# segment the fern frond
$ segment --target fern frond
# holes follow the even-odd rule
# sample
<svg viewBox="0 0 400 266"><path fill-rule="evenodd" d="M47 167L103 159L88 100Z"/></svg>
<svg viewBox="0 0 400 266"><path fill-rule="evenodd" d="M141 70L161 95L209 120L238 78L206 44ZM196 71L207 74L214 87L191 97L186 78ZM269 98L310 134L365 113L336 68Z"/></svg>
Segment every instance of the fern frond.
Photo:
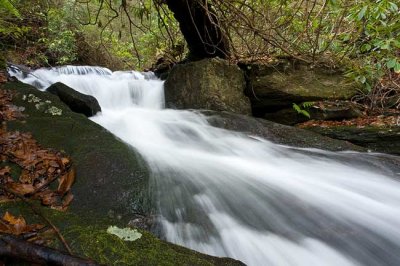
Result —
<svg viewBox="0 0 400 266"><path fill-rule="evenodd" d="M302 105L304 108L309 108L313 106L315 102L311 101L309 102L303 102Z"/></svg>

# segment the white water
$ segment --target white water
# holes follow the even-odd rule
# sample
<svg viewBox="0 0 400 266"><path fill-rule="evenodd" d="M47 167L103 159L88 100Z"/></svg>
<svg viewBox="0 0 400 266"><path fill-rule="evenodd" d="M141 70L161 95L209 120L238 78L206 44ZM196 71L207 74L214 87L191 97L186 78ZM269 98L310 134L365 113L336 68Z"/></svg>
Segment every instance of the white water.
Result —
<svg viewBox="0 0 400 266"><path fill-rule="evenodd" d="M164 110L163 82L152 79L152 75L133 72L111 72L105 69L71 67L60 70L38 70L26 77L15 73L23 81L44 88L55 82L60 81L83 93L96 96L103 111L92 119L137 149L147 161L152 171L160 217L161 230L167 240L213 255L237 258L250 265L400 265L400 184L391 172L375 169L371 163L365 163L365 158L375 162L372 156L355 153L338 154L320 151L302 151L277 145L265 140L250 137L210 126L204 116L188 111Z"/></svg>

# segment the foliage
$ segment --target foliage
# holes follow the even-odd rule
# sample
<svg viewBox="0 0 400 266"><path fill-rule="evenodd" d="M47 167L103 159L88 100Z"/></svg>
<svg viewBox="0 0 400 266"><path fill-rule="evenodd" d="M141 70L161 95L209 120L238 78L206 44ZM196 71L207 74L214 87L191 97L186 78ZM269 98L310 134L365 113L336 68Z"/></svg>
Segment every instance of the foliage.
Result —
<svg viewBox="0 0 400 266"><path fill-rule="evenodd" d="M26 27L19 27L15 25L12 21L16 19L20 19L22 17L21 16L18 10L11 1L7 0L0 0L0 38L1 36L0 41L3 38L15 38L20 36L26 31ZM0 47L0 49L4 49L4 47Z"/></svg>
<svg viewBox="0 0 400 266"><path fill-rule="evenodd" d="M74 17L79 23L86 40L95 47L100 47L108 52L109 56L122 61L130 68L137 68L150 67L159 57L165 56L174 61L182 59L183 51L178 54L175 48L181 46L183 39L179 31L178 24L173 18L172 14L166 9L156 5L150 0L144 0L135 2L115 1L86 1L84 2L76 1L72 11Z"/></svg>
<svg viewBox="0 0 400 266"><path fill-rule="evenodd" d="M398 3L393 0L371 0L367 1L355 0L273 0L269 1L223 0L211 0L212 9L205 5L206 12L213 12L220 20L224 34L228 36L232 53L232 60L240 61L268 60L272 57L287 56L312 64L347 69L346 75L360 84L366 94L373 93L382 79L400 71L400 20ZM11 11L0 18L0 41L7 43L12 38L14 45L25 39L34 41L40 38L40 46L32 50L26 49L44 64L86 63L103 65L113 68L149 68L158 58L163 57L173 62L182 60L187 51L184 47L184 41L177 22L162 0L138 0L134 1L114 0L33 0L28 4L21 0L0 0L0 12L6 10ZM37 17L36 21L43 20L39 30L35 30L35 25L29 22L31 17Z"/></svg>
<svg viewBox="0 0 400 266"><path fill-rule="evenodd" d="M314 105L314 102L304 102L299 105L298 105L295 103L293 103L293 108L297 113L302 115L305 116L310 119L311 117L309 111L308 113L308 109Z"/></svg>
<svg viewBox="0 0 400 266"><path fill-rule="evenodd" d="M350 9L349 20L354 23L358 34L346 33L340 36L343 41L341 49L345 49L345 45L354 47L351 57L354 61L350 70L347 75L363 85L366 90L370 91L379 80L390 70L400 74L400 62L399 58L400 52L400 23L399 8L396 3L388 0L377 0L373 1L368 1L359 6L355 6Z"/></svg>
<svg viewBox="0 0 400 266"><path fill-rule="evenodd" d="M68 4L63 9L51 8L47 13L47 22L48 20L47 28L48 32L46 36L38 41L42 42L45 45L52 58L55 58L55 63L60 65L74 62L77 58L77 49L76 45L75 36L77 30L73 28L73 25L68 18Z"/></svg>

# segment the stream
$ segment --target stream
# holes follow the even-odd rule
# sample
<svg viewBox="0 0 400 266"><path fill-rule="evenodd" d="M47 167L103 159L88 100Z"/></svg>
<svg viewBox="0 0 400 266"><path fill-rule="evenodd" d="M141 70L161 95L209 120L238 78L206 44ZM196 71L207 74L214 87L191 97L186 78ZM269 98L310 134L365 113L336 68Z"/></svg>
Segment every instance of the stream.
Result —
<svg viewBox="0 0 400 266"><path fill-rule="evenodd" d="M100 103L102 112L91 118L137 150L145 159L152 173L151 180L158 211L160 235L167 240L211 255L232 257L250 265L400 265L400 183L396 172L379 165L373 155L353 152L336 153L319 150L297 149L276 144L264 139L213 127L207 121L207 117L195 111L164 109L163 83L152 74L129 71L112 72L106 68L66 66L52 69L39 69L28 75L16 71L12 72L17 78L42 90L59 81L85 94L93 95Z"/></svg>

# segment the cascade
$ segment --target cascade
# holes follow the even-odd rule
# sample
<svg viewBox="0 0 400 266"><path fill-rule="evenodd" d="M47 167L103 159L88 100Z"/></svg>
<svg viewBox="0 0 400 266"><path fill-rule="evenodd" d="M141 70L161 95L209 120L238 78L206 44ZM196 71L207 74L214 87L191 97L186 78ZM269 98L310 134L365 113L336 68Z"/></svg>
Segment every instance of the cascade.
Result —
<svg viewBox="0 0 400 266"><path fill-rule="evenodd" d="M369 161L376 161L373 155L351 152L336 153L319 150L299 149L278 145L266 140L209 126L205 116L192 111L172 110L164 108L163 82L156 79L153 75L130 71L124 72L112 72L104 68L67 66L55 69L39 69L26 76L15 70L11 73L21 80L43 90L55 82L61 82L81 92L96 97L102 108L102 113L90 118L138 150L147 162L152 174L152 178L162 236L169 241L212 255L233 257L251 265L400 265L400 184L397 174L387 169L373 166Z"/></svg>

